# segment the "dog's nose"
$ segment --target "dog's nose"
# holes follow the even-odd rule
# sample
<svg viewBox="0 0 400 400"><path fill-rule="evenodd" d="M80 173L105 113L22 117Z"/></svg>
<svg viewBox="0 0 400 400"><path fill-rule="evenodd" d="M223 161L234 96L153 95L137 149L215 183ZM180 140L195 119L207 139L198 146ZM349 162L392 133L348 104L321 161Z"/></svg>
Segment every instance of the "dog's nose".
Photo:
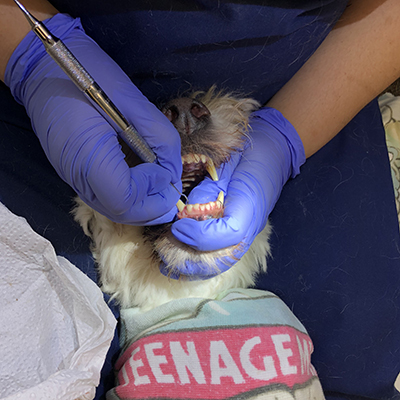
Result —
<svg viewBox="0 0 400 400"><path fill-rule="evenodd" d="M201 128L207 123L210 118L210 113L207 107L200 101L188 98L178 98L167 103L165 107L163 107L162 111L173 124L175 126L179 133L189 135Z"/></svg>

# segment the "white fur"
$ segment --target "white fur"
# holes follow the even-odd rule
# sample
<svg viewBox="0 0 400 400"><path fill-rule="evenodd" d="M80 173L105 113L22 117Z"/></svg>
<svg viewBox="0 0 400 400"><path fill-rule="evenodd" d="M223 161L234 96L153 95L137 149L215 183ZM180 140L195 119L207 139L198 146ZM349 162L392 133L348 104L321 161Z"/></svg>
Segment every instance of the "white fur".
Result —
<svg viewBox="0 0 400 400"><path fill-rule="evenodd" d="M122 308L138 307L144 312L174 299L191 297L214 298L223 291L233 288L242 288L253 286L256 273L260 271L266 271L266 259L270 252L270 247L268 241L271 229L269 223L265 228L256 238L248 251L231 269L213 278L202 281L188 281L171 279L161 274L159 270L159 264L152 255L152 248L150 243L144 241L142 234L143 227L119 224L115 223L93 210L79 199L77 199L78 206L75 210L75 218L82 226L86 234L93 239L93 254L100 270L102 290L117 299Z"/></svg>
<svg viewBox="0 0 400 400"><path fill-rule="evenodd" d="M138 307L144 312L174 299L192 297L212 298L224 291L233 288L245 288L254 285L255 275L260 271L266 271L266 259L270 252L268 240L270 232L269 225L259 234L245 255L229 270L213 278L202 281L174 280L162 275L159 270L159 259L154 257L153 246L143 238L143 227L117 224L96 212L78 199L77 206L74 211L76 220L80 223L86 233L93 241L92 251L99 268L101 286L103 291L109 294L119 302L122 308ZM236 97L230 94L215 93L215 88L211 88L207 93L193 93L193 97L203 102L208 108L213 118L212 132L222 149L235 149L243 144L243 137L246 133L249 114L260 105L253 99ZM185 245L176 246L176 241L170 233L161 244L161 249L164 259L169 258L168 266L173 268L176 257L181 261L189 259L196 260L201 259L211 271L215 265L215 259L232 252L229 248L207 253L197 252Z"/></svg>

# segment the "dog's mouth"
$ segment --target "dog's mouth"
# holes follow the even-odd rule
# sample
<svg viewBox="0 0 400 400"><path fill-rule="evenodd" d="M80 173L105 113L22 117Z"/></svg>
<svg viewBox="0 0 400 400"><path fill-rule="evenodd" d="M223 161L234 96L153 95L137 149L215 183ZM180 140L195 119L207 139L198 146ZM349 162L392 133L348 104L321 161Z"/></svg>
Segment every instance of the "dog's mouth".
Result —
<svg viewBox="0 0 400 400"><path fill-rule="evenodd" d="M218 181L218 175L213 160L206 155L189 153L182 156L183 173L181 179L182 181L183 195L188 196L192 189L208 176L214 181ZM216 200L206 203L187 204L179 203L178 207L179 211L177 215L178 219L187 218L191 218L200 221L215 218L221 218L223 215L224 194L221 190Z"/></svg>

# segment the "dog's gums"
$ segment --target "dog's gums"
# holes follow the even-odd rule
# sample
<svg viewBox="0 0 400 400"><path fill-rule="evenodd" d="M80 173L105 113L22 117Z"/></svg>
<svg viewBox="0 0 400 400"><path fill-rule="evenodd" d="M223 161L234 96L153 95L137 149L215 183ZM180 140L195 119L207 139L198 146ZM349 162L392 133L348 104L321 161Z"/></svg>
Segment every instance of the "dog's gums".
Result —
<svg viewBox="0 0 400 400"><path fill-rule="evenodd" d="M217 200L208 203L200 204L199 203L193 204L188 204L181 209L177 215L178 219L186 218L190 218L194 219L198 221L202 221L213 218L220 218L223 216L224 208L223 206L224 202L224 193L221 191L218 196Z"/></svg>

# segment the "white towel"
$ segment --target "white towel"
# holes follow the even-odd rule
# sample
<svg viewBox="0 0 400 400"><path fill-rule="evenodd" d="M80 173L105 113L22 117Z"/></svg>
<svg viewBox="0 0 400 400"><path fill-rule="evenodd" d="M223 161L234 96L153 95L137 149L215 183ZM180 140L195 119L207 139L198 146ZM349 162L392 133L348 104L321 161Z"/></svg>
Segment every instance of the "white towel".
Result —
<svg viewBox="0 0 400 400"><path fill-rule="evenodd" d="M99 382L101 369L114 332L116 321L103 299L102 293L95 283L63 257L57 257L51 243L33 231L24 219L16 216L0 203L0 361L0 398L9 400L34 398L51 400L92 399L95 394L95 388Z"/></svg>

